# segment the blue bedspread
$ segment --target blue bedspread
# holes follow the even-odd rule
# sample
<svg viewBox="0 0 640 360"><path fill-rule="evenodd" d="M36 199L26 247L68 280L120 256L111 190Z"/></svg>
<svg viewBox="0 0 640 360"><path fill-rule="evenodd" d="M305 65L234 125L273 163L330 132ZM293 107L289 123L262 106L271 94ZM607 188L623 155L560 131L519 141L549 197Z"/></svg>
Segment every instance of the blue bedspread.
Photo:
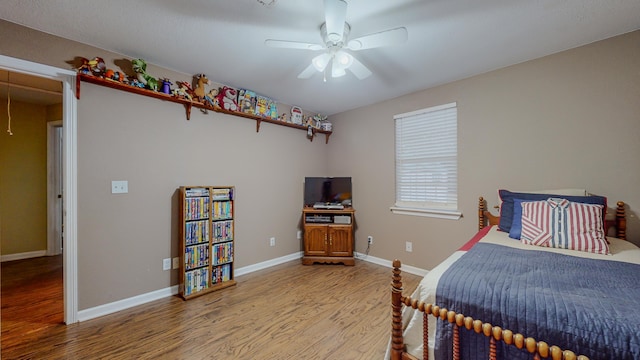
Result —
<svg viewBox="0 0 640 360"><path fill-rule="evenodd" d="M591 360L602 359L640 359L640 265L612 261L588 259L541 251L525 251L493 244L478 243L446 271L439 281L436 293L436 304L486 322L522 333L526 337L531 337L588 356ZM462 359L487 359L488 338L463 329L461 333L463 348ZM435 350L436 359L451 359L451 326L439 320ZM528 352L502 344L498 349L499 359L530 359Z"/></svg>

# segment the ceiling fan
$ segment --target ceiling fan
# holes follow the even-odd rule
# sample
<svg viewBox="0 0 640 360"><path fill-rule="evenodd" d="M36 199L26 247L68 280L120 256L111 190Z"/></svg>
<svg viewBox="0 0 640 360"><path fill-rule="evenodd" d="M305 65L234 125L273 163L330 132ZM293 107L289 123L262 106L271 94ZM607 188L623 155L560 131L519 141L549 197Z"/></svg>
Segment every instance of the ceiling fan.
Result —
<svg viewBox="0 0 640 360"><path fill-rule="evenodd" d="M298 75L298 79L308 79L316 72L323 72L325 82L327 71L331 63L331 77L339 77L345 75L348 68L360 81L371 75L371 71L351 54L346 50L357 51L404 43L408 38L408 33L406 27L400 27L371 34L348 40L351 28L346 21L347 2L343 0L324 0L325 21L320 28L322 44L307 43L294 41L266 39L264 44L270 47L309 50L316 51L325 50L325 52L313 58L311 64Z"/></svg>

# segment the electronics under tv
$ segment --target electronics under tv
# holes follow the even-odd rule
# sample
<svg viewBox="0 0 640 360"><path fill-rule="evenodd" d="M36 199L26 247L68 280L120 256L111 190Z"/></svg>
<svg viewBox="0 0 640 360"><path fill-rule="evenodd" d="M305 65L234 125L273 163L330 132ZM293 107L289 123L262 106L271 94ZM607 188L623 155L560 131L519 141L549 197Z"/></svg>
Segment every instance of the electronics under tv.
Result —
<svg viewBox="0 0 640 360"><path fill-rule="evenodd" d="M352 188L351 177L306 177L304 188L304 206L313 207L317 209L342 209L352 206Z"/></svg>

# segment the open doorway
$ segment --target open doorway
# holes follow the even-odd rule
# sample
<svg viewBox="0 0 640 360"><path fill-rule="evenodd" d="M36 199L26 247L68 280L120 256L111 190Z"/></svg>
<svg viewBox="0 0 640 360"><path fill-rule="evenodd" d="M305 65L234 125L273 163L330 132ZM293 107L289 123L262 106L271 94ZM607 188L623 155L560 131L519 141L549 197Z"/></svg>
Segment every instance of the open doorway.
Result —
<svg viewBox="0 0 640 360"><path fill-rule="evenodd" d="M62 84L61 123L62 127L58 131L54 125L49 131L60 132L62 149L60 158L62 166L60 181L62 185L61 210L57 213L64 226L60 231L60 244L63 270L63 317L66 324L77 322L78 303L77 288L77 168L77 117L76 113L77 103L75 96L75 72L0 55L0 69L18 74L23 74L58 81ZM57 245L53 242L50 249L49 241L43 253L56 252ZM50 230L47 225L47 234Z"/></svg>
<svg viewBox="0 0 640 360"><path fill-rule="evenodd" d="M1 320L3 352L13 346L20 346L27 341L36 341L53 328L61 326L64 322L62 234L62 134L62 81L0 69L0 125L4 131L0 135L0 221L2 260L0 264L1 278Z"/></svg>

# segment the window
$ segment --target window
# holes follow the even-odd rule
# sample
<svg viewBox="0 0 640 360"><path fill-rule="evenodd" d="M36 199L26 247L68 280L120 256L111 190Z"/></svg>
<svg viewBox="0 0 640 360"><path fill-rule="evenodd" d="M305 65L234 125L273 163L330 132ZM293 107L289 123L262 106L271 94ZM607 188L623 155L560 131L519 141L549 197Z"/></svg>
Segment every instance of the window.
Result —
<svg viewBox="0 0 640 360"><path fill-rule="evenodd" d="M395 123L396 195L395 206L390 209L395 213L457 219L462 216L457 207L457 103L452 103L394 116Z"/></svg>

